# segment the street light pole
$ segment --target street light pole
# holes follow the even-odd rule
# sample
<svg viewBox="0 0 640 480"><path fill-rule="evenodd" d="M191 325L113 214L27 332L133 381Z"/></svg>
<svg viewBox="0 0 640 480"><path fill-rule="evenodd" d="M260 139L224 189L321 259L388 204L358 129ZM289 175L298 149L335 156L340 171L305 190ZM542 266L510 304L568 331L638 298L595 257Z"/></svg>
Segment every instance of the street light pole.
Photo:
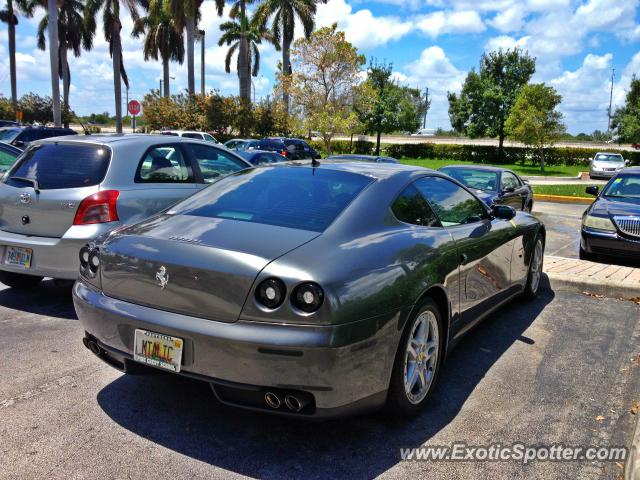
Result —
<svg viewBox="0 0 640 480"><path fill-rule="evenodd" d="M610 99L608 113L608 131L609 137L611 134L611 115L612 103L613 87L615 75L615 70L613 67L612 71L611 82Z"/></svg>
<svg viewBox="0 0 640 480"><path fill-rule="evenodd" d="M204 98L205 92L205 34L206 34L205 30L199 30L199 35L201 43L201 94Z"/></svg>

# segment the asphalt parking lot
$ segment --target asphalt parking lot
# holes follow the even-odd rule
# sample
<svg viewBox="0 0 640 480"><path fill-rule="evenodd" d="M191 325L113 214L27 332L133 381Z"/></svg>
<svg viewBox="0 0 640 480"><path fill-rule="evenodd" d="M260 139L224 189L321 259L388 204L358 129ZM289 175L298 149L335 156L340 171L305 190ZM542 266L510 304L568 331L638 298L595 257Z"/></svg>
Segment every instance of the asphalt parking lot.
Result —
<svg viewBox="0 0 640 480"><path fill-rule="evenodd" d="M472 331L448 359L435 396L424 414L410 421L392 421L379 414L323 423L308 423L237 410L216 403L207 385L168 375L149 377L126 377L95 359L81 344L82 330L76 319L69 291L47 282L31 294L0 288L0 398L1 478L233 478L243 476L269 478L370 478L380 475L386 478L617 478L621 470L615 463L567 462L542 462L525 465L508 462L401 462L399 448L426 445L445 445L456 442L478 445L522 443L532 445L561 443L566 445L597 446L629 445L632 432L631 402L638 399L640 351L640 306L632 302L591 297L573 293L544 290L538 301L508 305Z"/></svg>
<svg viewBox="0 0 640 480"><path fill-rule="evenodd" d="M547 255L558 256L568 258L578 258L579 254L581 221L583 212L587 209L588 205L580 204L541 202L534 202L533 214L545 223L547 227L547 235L545 252Z"/></svg>

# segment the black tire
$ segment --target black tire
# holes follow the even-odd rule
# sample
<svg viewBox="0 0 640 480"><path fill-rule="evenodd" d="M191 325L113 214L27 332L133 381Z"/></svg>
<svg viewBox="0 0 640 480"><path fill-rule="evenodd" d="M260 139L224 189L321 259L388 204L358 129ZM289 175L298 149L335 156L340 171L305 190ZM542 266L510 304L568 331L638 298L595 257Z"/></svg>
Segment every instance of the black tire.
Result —
<svg viewBox="0 0 640 480"><path fill-rule="evenodd" d="M436 304L431 298L427 297L417 305L407 323L400 341L394 362L387 399L387 414L393 417L408 417L418 415L428 402L436 384L440 367L444 359L444 349L445 341L442 316ZM430 382L422 400L416 403L410 401L404 387L405 367L405 362L407 354L407 349L411 334L418 318L427 311L431 312L435 317L438 330L437 355Z"/></svg>
<svg viewBox="0 0 640 480"><path fill-rule="evenodd" d="M32 288L39 284L42 281L43 277L16 273L12 272L0 271L0 282L12 288L19 289L27 289Z"/></svg>
<svg viewBox="0 0 640 480"><path fill-rule="evenodd" d="M530 263L525 288L522 295L525 299L533 299L537 297L540 287L542 276L544 261L544 240L542 236L538 234L533 244L534 246L531 255ZM536 250L541 247L541 252L537 269L535 268L536 258Z"/></svg>
<svg viewBox="0 0 640 480"><path fill-rule="evenodd" d="M579 251L579 258L582 260L590 261L594 261L596 260L596 256L594 254L587 252L580 246Z"/></svg>

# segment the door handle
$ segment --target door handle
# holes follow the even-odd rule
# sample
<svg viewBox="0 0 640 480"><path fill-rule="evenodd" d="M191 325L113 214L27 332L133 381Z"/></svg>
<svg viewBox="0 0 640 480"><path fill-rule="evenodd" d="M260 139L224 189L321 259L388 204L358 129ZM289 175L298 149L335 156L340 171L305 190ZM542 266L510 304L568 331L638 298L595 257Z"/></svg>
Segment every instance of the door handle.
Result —
<svg viewBox="0 0 640 480"><path fill-rule="evenodd" d="M466 265L468 262L468 256L465 254L461 254L460 257L460 264L462 265Z"/></svg>

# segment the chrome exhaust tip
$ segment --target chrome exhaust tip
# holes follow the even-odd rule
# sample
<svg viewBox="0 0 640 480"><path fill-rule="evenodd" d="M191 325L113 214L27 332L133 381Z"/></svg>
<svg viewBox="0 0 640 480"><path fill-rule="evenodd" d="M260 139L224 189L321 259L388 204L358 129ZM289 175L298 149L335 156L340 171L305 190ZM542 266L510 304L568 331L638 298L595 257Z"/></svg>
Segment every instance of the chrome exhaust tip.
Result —
<svg viewBox="0 0 640 480"><path fill-rule="evenodd" d="M101 354L101 349L98 344L94 341L92 340L88 340L88 347L90 351L94 354L98 356Z"/></svg>
<svg viewBox="0 0 640 480"><path fill-rule="evenodd" d="M265 395L265 401L268 406L274 409L279 409L282 403L278 395L272 392L267 392Z"/></svg>
<svg viewBox="0 0 640 480"><path fill-rule="evenodd" d="M285 403L288 408L292 411L296 413L300 411L305 407L308 402L301 400L297 397L292 395L287 395L285 398Z"/></svg>

